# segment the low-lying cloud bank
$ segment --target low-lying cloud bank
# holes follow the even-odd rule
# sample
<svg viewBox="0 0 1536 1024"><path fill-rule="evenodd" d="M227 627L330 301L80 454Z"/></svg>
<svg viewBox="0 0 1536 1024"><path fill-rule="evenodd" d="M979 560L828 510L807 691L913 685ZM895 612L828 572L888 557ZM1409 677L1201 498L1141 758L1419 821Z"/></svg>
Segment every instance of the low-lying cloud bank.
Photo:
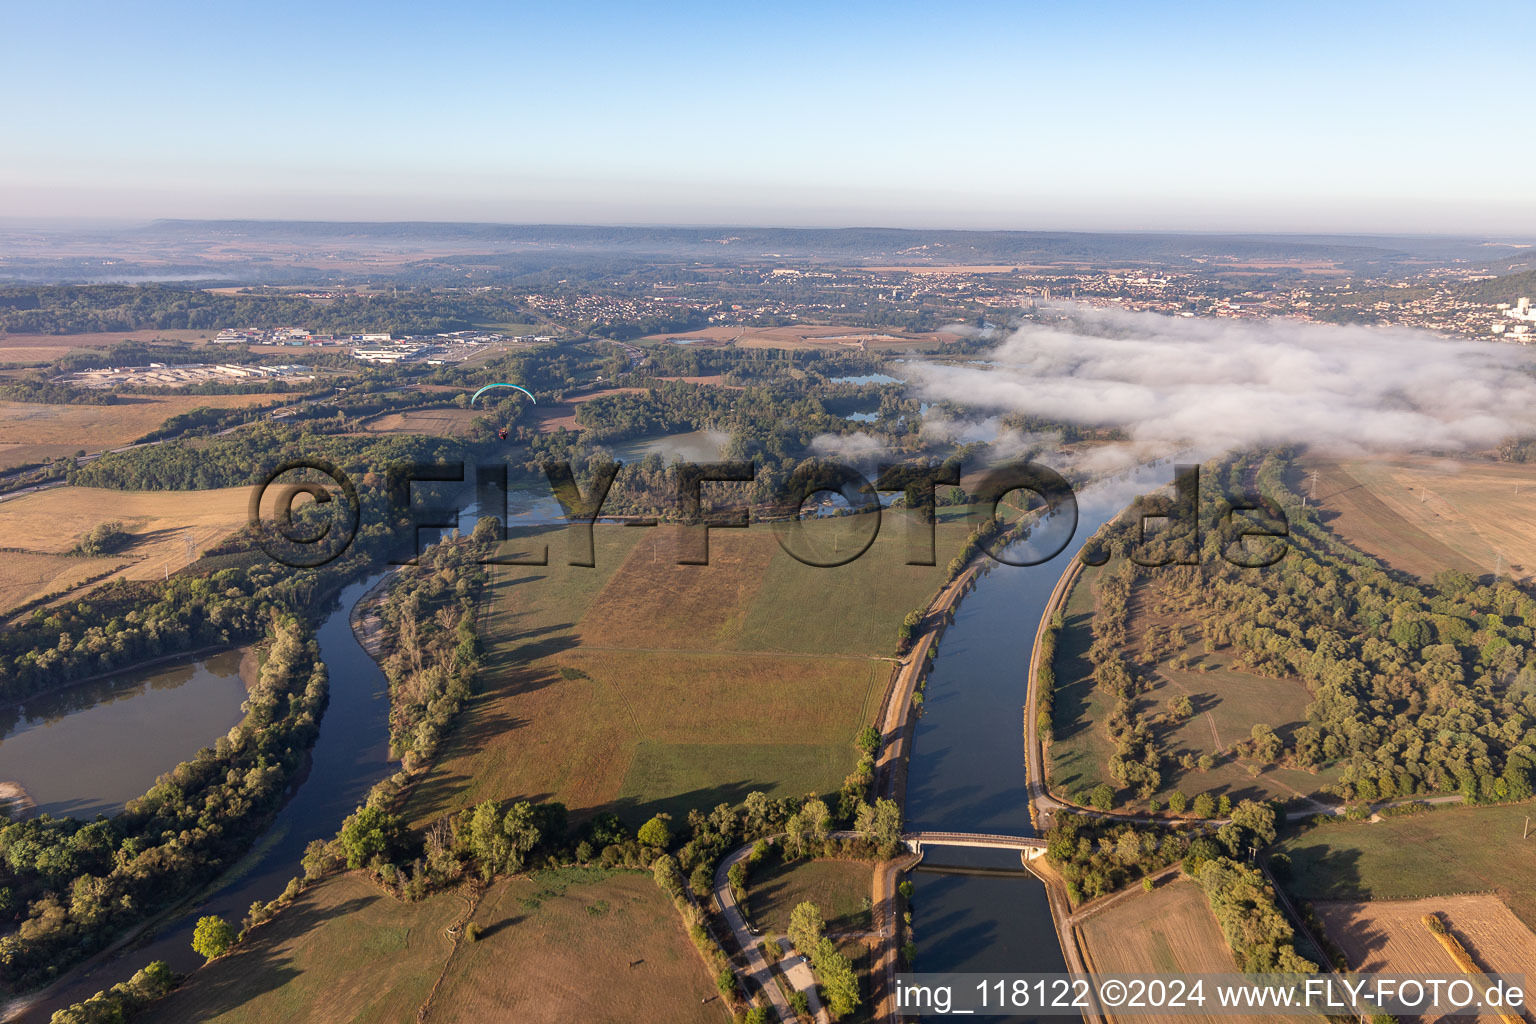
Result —
<svg viewBox="0 0 1536 1024"><path fill-rule="evenodd" d="M1012 334L990 355L991 367L912 362L906 365L912 385L926 401L948 400L983 413L1021 412L1088 425L1122 428L1142 448L1153 450L1189 446L1206 453L1256 445L1302 443L1336 453L1430 450L1452 452L1491 447L1514 434L1536 433L1536 379L1525 371L1533 362L1527 350L1507 344L1445 341L1420 330L1322 326L1286 320L1194 319L1077 306L1061 324L1029 324Z"/></svg>

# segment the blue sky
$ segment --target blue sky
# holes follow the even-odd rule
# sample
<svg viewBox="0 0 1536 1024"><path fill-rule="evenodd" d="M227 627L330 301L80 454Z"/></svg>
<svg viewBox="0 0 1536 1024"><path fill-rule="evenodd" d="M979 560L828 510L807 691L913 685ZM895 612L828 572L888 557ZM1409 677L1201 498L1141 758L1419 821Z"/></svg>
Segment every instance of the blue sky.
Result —
<svg viewBox="0 0 1536 1024"><path fill-rule="evenodd" d="M1536 232L1536 113L1528 102L1533 4L1044 4L698 5L395 3L365 4L31 4L9 6L0 39L1 216L224 216L662 223L861 224L1019 228Z"/></svg>

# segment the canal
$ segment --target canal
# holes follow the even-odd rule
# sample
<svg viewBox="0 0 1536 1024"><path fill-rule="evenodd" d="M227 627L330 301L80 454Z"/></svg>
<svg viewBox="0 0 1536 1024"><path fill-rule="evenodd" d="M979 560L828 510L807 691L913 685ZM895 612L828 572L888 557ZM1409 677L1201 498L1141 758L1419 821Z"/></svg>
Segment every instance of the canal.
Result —
<svg viewBox="0 0 1536 1024"><path fill-rule="evenodd" d="M1063 551L1042 564L1022 567L994 564L962 602L944 636L926 685L924 710L916 723L906 787L906 817L909 830L1035 834L1029 814L1023 720L1031 648L1055 583L1086 540L1134 496L1168 483L1169 468L1153 466L1080 492L1077 527ZM1016 852L928 847L914 878L913 910L918 972L1066 972L1044 885L1024 869ZM1029 552L1036 558L1061 544L1069 518L1059 515L1009 550L1010 558ZM1035 1018L988 1018L1027 1021Z"/></svg>

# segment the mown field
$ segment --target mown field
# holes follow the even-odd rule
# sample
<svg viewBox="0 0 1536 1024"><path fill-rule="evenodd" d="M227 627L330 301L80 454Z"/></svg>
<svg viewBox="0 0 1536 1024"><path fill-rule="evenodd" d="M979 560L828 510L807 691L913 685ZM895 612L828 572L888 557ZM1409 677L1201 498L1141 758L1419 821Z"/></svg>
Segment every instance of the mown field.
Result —
<svg viewBox="0 0 1536 1024"><path fill-rule="evenodd" d="M1301 493L1312 493L1327 516L1328 525L1345 539L1396 568L1427 578L1446 568L1480 576L1499 570L1527 580L1536 572L1536 466L1476 460L1454 460L1407 456L1366 460L1305 460L1292 485ZM1311 472L1318 472L1314 492Z"/></svg>
<svg viewBox="0 0 1536 1024"><path fill-rule="evenodd" d="M420 434L449 437L467 437L472 420L484 414L482 410L446 407L415 409L386 414L371 420L363 428L372 433L401 434Z"/></svg>
<svg viewBox="0 0 1536 1024"><path fill-rule="evenodd" d="M820 909L829 932L865 932L872 927L870 904L872 884L872 866L864 862L826 860L786 862L774 856L750 871L748 886L748 904L753 925L766 935L781 935L787 932L791 911L802 902L811 901Z"/></svg>
<svg viewBox="0 0 1536 1024"><path fill-rule="evenodd" d="M115 570L128 564L125 560L117 557L91 558L32 552L9 551L4 553L5 571L0 574L0 614L43 595L66 591L97 575Z"/></svg>
<svg viewBox="0 0 1536 1024"><path fill-rule="evenodd" d="M37 463L47 459L71 456L80 451L94 453L129 444L163 424L170 417L202 407L235 408L281 401L285 396L268 394L234 395L121 396L115 405L61 405L38 403L0 402L0 469Z"/></svg>
<svg viewBox="0 0 1536 1024"><path fill-rule="evenodd" d="M1283 837L1278 849L1290 859L1289 877L1282 880L1290 892L1307 900L1399 900L1472 892L1495 892L1528 927L1536 928L1536 835L1523 840L1527 816L1536 815L1536 805L1524 804L1465 808L1455 807L1407 817L1389 818L1372 824L1332 824L1313 826Z"/></svg>
<svg viewBox="0 0 1536 1024"><path fill-rule="evenodd" d="M416 822L489 798L561 799L577 815L612 809L635 823L654 813L740 801L752 790L794 796L835 791L857 760L852 738L873 719L893 669L897 627L907 611L925 604L939 583L942 568L905 566L907 540L897 516L887 516L880 538L863 557L845 568L825 569L802 565L784 553L767 528L711 531L709 566L677 565L679 528L596 527L597 568L566 566L567 543L560 528L537 529L508 542L506 551L537 555L549 546L551 566L499 566L482 626L488 655L480 693L469 707L435 768L416 786L408 811ZM849 530L849 519L809 525L814 535ZM963 528L949 525L940 536L957 544ZM940 543L940 565L953 554Z"/></svg>
<svg viewBox="0 0 1536 1024"><path fill-rule="evenodd" d="M1316 797L1335 772L1313 773L1230 757L1235 743L1248 739L1255 724L1268 724L1283 738L1304 721L1312 697L1299 681L1258 676L1235 667L1229 651L1204 652L1193 619L1153 610L1152 584L1143 581L1134 588L1129 608L1126 656L1139 670L1152 672L1152 687L1141 696L1139 707L1165 751L1164 787L1157 797L1166 805L1168 795L1178 789L1190 797L1203 792L1240 799L1289 800L1303 796ZM1057 680L1049 774L1054 787L1063 793L1081 798L1101 782L1113 783L1106 770L1115 747L1102 724L1113 710L1113 700L1095 689L1087 653L1092 643L1093 587L1097 570L1084 571L1068 600L1055 663ZM1183 629L1185 641L1152 657L1140 638L1153 627ZM1178 761L1185 756L1213 755L1218 762L1208 770L1182 768ZM1171 705L1182 696L1188 699L1196 712L1186 719L1175 714ZM1180 654L1190 659L1186 668L1172 664Z"/></svg>
<svg viewBox="0 0 1536 1024"><path fill-rule="evenodd" d="M0 611L63 588L119 565L121 570L113 576L131 579L155 578L179 570L198 557L201 551L247 522L250 491L246 488L228 488L195 492L151 491L136 492L65 486L27 494L0 503L0 536L11 551L5 554L9 568L0 580ZM92 527L116 520L134 537L130 544L106 558L79 558L66 555Z"/></svg>
<svg viewBox="0 0 1536 1024"><path fill-rule="evenodd" d="M1426 914L1439 913L1481 968L1494 972L1525 973L1536 961L1536 936L1496 897L1487 893L1411 900L1392 900L1368 902L1319 902L1314 908L1333 942L1342 949L1352 970L1400 974L1460 974L1459 966L1422 920Z"/></svg>
<svg viewBox="0 0 1536 1024"><path fill-rule="evenodd" d="M416 904L399 903L356 875L334 877L317 884L229 956L203 968L153 1012L155 1021L254 1024L433 1021L621 1022L655 1020L717 1024L726 1018L718 1002L702 1003L715 990L676 913L649 877L638 874L550 874L497 882L482 896L472 919L483 929L478 943L455 942L448 929L465 922L469 902L459 894L442 894Z"/></svg>
<svg viewBox="0 0 1536 1024"><path fill-rule="evenodd" d="M87 349L104 349L128 341L142 342L165 341L196 342L209 340L214 332L199 330L150 330L61 335L43 334L0 334L0 363L16 363L39 364L50 363L71 352Z"/></svg>
<svg viewBox="0 0 1536 1024"><path fill-rule="evenodd" d="M1237 968L1224 937L1202 890L1195 882L1176 875L1146 894L1137 890L1082 918L1076 927L1089 955L1091 970L1104 973L1182 975L1235 972ZM1211 1015L1184 1013L1140 1016L1134 1019L1188 1022L1229 1019ZM1253 1016L1243 1020L1275 1020L1284 1019Z"/></svg>

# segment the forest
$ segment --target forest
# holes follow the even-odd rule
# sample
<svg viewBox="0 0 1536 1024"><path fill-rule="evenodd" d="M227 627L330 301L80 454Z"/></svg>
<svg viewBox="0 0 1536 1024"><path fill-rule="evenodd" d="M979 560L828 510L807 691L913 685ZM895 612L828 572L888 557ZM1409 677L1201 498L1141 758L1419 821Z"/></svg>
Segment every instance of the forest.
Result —
<svg viewBox="0 0 1536 1024"><path fill-rule="evenodd" d="M1118 701L1109 728L1121 745L1111 769L1120 784L1145 791L1156 785L1160 756L1140 715L1139 696L1149 684L1144 668L1122 657L1125 594L1154 577L1186 620L1194 622L1207 651L1230 649L1240 671L1302 680L1312 696L1305 723L1282 739L1271 730L1254 737L1252 749L1281 764L1309 770L1335 765L1341 774L1332 788L1345 801L1371 802L1434 793L1458 793L1471 802L1530 798L1536 748L1536 602L1506 578L1486 581L1447 571L1426 584L1391 572L1331 534L1285 482L1293 452L1239 457L1215 469L1225 486L1201 488L1199 522L1224 525L1200 536L1170 530L1142 542L1139 513L1163 508L1145 500L1093 542L1096 552L1128 556L1108 579L1101 613L1095 617L1094 676ZM1273 565L1245 569L1230 558L1241 544L1227 494L1239 494L1250 477L1288 523L1287 554Z"/></svg>

